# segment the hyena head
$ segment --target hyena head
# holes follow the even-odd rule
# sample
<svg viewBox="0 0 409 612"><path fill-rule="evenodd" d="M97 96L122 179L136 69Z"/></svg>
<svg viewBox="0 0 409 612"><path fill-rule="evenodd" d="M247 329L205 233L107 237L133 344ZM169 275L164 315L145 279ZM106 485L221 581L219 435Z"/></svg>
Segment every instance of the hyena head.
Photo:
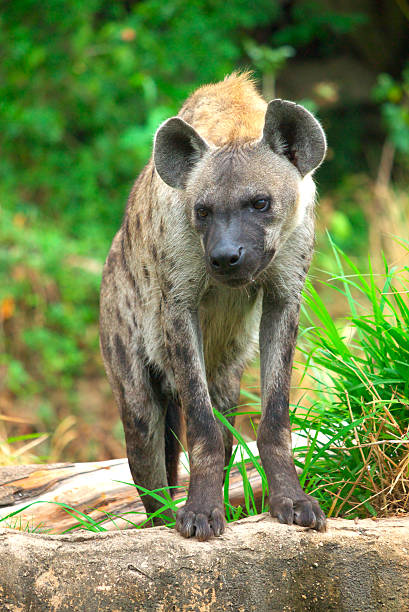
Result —
<svg viewBox="0 0 409 612"><path fill-rule="evenodd" d="M186 213L191 224L200 237L208 273L218 281L231 286L240 286L252 281L265 269L296 226L301 223L307 207L314 200L315 188L310 174L323 160L326 149L325 135L318 121L303 107L287 101L273 100L267 107L263 132L259 140L247 142L233 141L220 148L206 142L193 127L177 116L167 120L157 131L154 148L154 160L157 172L167 185L179 190L186 207Z"/></svg>

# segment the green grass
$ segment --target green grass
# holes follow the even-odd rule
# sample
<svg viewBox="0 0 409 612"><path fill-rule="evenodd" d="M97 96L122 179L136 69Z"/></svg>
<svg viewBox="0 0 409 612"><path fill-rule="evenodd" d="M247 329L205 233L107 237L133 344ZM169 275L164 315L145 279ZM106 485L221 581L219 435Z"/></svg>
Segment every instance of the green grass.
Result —
<svg viewBox="0 0 409 612"><path fill-rule="evenodd" d="M390 268L385 260L383 274L374 274L369 259L367 272L363 273L344 253L331 242L334 257L338 267L338 274L323 281L320 293L308 282L303 309L307 325L300 337L300 346L307 358L306 375L311 381L308 386L315 389L308 415L293 414L293 424L306 439L306 446L301 451L298 463L304 462L303 481L307 490L315 495L329 516L382 516L409 511L409 270L407 265ZM326 305L335 292L341 296L345 314L337 321L332 320Z"/></svg>

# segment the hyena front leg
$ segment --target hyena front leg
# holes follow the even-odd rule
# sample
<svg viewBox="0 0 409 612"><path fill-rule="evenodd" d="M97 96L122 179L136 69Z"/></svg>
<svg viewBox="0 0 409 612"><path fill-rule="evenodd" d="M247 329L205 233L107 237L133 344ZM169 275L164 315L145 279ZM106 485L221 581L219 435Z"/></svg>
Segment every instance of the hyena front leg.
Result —
<svg viewBox="0 0 409 612"><path fill-rule="evenodd" d="M262 399L263 409L262 418L259 426L257 443L269 486L269 502L271 515L283 523L307 526L323 532L326 527L326 519L316 500L305 494L300 485L293 462L289 413L289 396L291 372L298 327L300 300L283 301L279 302L271 296L265 295L263 301L263 309L260 330L260 344Z"/></svg>
<svg viewBox="0 0 409 612"><path fill-rule="evenodd" d="M185 537L195 536L200 540L207 540L213 535L217 536L224 532L224 511L222 494L224 454L223 436L213 414L206 380L200 328L197 314L190 311L179 312L175 313L167 313L165 337L174 375L176 389L185 414L187 439L190 469L190 477L188 499L184 507L177 512L176 529Z"/></svg>

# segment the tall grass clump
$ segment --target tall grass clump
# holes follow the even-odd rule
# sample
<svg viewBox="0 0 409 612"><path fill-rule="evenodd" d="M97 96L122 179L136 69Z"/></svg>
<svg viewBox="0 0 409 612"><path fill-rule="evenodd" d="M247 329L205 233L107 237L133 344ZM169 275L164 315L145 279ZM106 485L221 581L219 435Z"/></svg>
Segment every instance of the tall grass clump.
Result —
<svg viewBox="0 0 409 612"><path fill-rule="evenodd" d="M297 460L304 470L302 480L307 490L317 497L329 516L386 516L409 512L409 269L407 265L390 267L384 260L384 273L375 275L369 259L368 270L365 274L331 241L332 250L337 264L338 274L323 281L319 294L310 281L307 285L303 310L307 325L300 337L300 347L307 357L306 378L312 382L313 400L307 413L294 412L293 424L306 441L305 446L298 449ZM342 303L345 315L335 321L330 315L327 306L335 298Z"/></svg>

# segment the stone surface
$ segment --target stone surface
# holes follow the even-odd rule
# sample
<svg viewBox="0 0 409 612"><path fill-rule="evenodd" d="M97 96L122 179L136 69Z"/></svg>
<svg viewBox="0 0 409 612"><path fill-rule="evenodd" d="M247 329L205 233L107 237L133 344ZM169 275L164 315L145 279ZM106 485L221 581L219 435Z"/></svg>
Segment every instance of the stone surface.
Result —
<svg viewBox="0 0 409 612"><path fill-rule="evenodd" d="M409 610L409 517L397 519L350 521L338 519L329 521L329 531L324 534L279 524L266 514L240 521L228 529L222 537L204 543L184 539L175 532L166 528L124 531L95 534L87 532L58 536L23 533L5 529L0 530L0 610L132 611L136 610L237 611L369 611L380 610L405 612Z"/></svg>

